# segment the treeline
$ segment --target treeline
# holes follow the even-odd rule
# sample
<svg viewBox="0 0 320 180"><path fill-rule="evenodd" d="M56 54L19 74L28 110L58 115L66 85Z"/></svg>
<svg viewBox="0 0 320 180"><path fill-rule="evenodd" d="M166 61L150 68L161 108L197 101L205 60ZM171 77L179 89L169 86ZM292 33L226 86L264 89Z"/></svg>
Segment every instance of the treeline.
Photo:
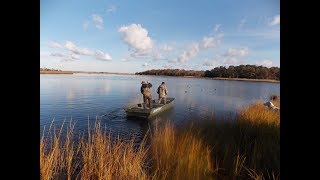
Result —
<svg viewBox="0 0 320 180"><path fill-rule="evenodd" d="M142 72L138 72L134 74L139 75L158 75L175 76L190 76L203 77L205 72L203 71L190 70L178 69L151 69L153 70L149 70Z"/></svg>
<svg viewBox="0 0 320 180"><path fill-rule="evenodd" d="M271 67L269 68L261 66L251 65L241 65L237 66L230 66L227 68L223 66L217 67L211 70L209 70L205 71L204 76L205 77L213 77L232 78L238 78L259 79L269 79L280 80L280 68L278 67Z"/></svg>
<svg viewBox="0 0 320 180"><path fill-rule="evenodd" d="M155 69L149 70L142 72L138 72L134 74L139 75L157 75L178 76L188 76L205 77L209 77L213 78L217 77L226 78L236 78L259 79L265 79L280 80L280 68L278 67L272 67L268 68L263 66L249 65L240 65L238 66L231 66L227 67L223 66L217 67L211 70L201 71L190 70L178 69Z"/></svg>
<svg viewBox="0 0 320 180"><path fill-rule="evenodd" d="M56 69L50 68L52 69L46 68L40 68L40 71L63 71L61 70Z"/></svg>

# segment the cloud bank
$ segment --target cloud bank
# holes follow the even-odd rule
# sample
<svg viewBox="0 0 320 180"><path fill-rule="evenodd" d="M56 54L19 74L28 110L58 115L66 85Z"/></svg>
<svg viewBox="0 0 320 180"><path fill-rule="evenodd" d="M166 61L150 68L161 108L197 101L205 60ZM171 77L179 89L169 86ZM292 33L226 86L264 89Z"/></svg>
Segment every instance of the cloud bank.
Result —
<svg viewBox="0 0 320 180"><path fill-rule="evenodd" d="M57 42L50 42L48 46L52 48L56 48L60 49L65 50L71 54L69 55L68 55L58 52L51 53L50 55L56 57L61 57L65 58L64 60L72 61L73 60L80 60L80 55L90 56L93 57L98 60L111 61L112 59L112 58L109 54L97 49L95 49L83 48L78 46L74 43L70 41L66 41L64 45L61 44Z"/></svg>

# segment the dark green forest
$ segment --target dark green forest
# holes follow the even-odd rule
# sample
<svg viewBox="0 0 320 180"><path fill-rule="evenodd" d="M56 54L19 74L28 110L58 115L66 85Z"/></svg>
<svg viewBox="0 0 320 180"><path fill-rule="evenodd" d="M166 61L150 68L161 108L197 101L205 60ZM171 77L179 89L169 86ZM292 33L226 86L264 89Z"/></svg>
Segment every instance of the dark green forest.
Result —
<svg viewBox="0 0 320 180"><path fill-rule="evenodd" d="M134 73L137 75L155 75L178 76L187 76L204 77L217 78L215 77L226 78L236 78L259 79L265 79L280 80L280 68L278 67L270 67L270 68L262 66L250 65L240 65L238 66L231 66L227 67L223 66L217 67L211 70L201 71L192 70L176 69L155 69Z"/></svg>
<svg viewBox="0 0 320 180"><path fill-rule="evenodd" d="M153 70L149 70L142 72L138 72L134 74L139 75L159 75L176 76L192 76L203 77L205 72L205 71L186 70L182 69L157 69L159 70L151 69Z"/></svg>

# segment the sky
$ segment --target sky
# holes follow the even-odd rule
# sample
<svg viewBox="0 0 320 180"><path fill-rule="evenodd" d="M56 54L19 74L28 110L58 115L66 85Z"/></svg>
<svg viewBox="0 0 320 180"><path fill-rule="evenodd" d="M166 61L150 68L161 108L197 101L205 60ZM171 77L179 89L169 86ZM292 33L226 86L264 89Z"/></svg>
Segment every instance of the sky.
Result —
<svg viewBox="0 0 320 180"><path fill-rule="evenodd" d="M151 69L163 69L210 70L215 67L245 64L261 65L268 67L280 67L280 0L190 0L186 1L178 0L163 0L159 1L141 0L115 0L111 1L103 0L40 0L40 67L64 70L131 73L139 72Z"/></svg>

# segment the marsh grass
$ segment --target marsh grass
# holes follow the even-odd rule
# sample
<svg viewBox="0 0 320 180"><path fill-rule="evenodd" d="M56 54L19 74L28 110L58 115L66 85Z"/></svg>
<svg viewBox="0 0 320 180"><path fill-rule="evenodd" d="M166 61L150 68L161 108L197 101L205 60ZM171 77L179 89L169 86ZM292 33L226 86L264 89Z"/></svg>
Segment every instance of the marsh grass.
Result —
<svg viewBox="0 0 320 180"><path fill-rule="evenodd" d="M267 108L263 104L263 102L259 101L249 105L249 106L244 108L239 112L238 123L249 123L253 125L264 124L271 125L280 126L280 112L275 112ZM280 102L278 101L273 101L273 104L278 107L280 107Z"/></svg>
<svg viewBox="0 0 320 180"><path fill-rule="evenodd" d="M112 139L105 129L96 121L92 130L88 130L88 135L75 138L73 134L74 123L67 126L67 133L65 138L61 138L63 126L58 130L54 129L54 133L46 138L43 134L40 140L40 169L41 179L138 179L253 179L259 180L266 179L280 179L280 113L271 111L263 106L262 102L258 102L242 109L232 121L224 121L220 119L211 118L205 121L195 121L179 129L169 122L163 124L148 132L138 147L134 144L134 138L128 141L124 141L119 138ZM148 137L150 142L146 144Z"/></svg>
<svg viewBox="0 0 320 180"><path fill-rule="evenodd" d="M41 179L112 179L147 179L146 169L145 165L147 149L144 148L144 139L138 148L136 148L133 139L128 142L124 142L119 138L112 140L110 136L101 127L99 122L97 120L93 132L88 131L88 134L87 138L81 137L76 145L73 144L73 127L68 128L67 134L64 140L60 138L62 127L59 134L53 133L53 139L45 139L43 135L40 141L40 173Z"/></svg>
<svg viewBox="0 0 320 180"><path fill-rule="evenodd" d="M154 132L151 137L151 156L153 159L153 172L155 179L193 179L197 180L204 179L208 179L212 177L213 170L213 166L211 162L210 153L209 147L204 144L200 138L199 138L191 132L187 132L179 135L173 125L169 121L161 128L156 128Z"/></svg>
<svg viewBox="0 0 320 180"><path fill-rule="evenodd" d="M256 102L249 106L242 108L236 117L234 117L233 121L225 121L222 119L218 119L212 118L205 121L193 121L189 126L195 134L200 134L201 139L211 148L211 154L212 162L216 162L216 170L215 177L219 179L280 179L280 112L275 112L264 106L262 102Z"/></svg>

